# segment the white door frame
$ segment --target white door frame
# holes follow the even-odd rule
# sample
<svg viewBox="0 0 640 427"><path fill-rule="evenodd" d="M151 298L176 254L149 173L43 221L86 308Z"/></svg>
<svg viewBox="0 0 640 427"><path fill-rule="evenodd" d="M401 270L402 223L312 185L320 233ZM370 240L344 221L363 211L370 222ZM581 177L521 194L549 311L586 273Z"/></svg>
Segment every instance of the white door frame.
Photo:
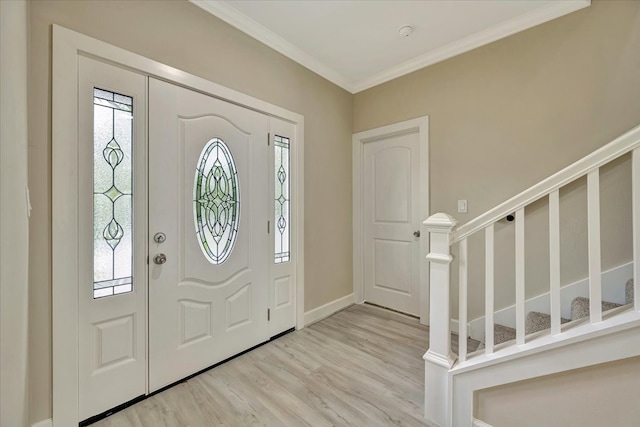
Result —
<svg viewBox="0 0 640 427"><path fill-rule="evenodd" d="M353 134L352 142L353 180L353 291L357 303L362 303L364 299L364 259L363 255L364 235L363 162L364 144L381 139L409 133L419 133L419 192L420 196L419 207L421 222L420 229L421 233L419 249L421 262L419 267L420 293L420 322L428 325L429 317L429 279L427 262L425 258L428 253L429 247L428 233L421 221L429 217L429 154L428 133L429 117L425 116Z"/></svg>
<svg viewBox="0 0 640 427"><path fill-rule="evenodd" d="M297 225L297 239L294 246L297 250L296 277L296 329L304 328L304 117L300 115L188 73L59 26L53 24L52 111L52 257L53 409L53 425L62 427L78 424L78 300L77 295L78 279L78 188L77 73L79 56L88 56L207 94L293 123L296 128L292 150L292 175L296 177L296 185L292 186L292 219Z"/></svg>

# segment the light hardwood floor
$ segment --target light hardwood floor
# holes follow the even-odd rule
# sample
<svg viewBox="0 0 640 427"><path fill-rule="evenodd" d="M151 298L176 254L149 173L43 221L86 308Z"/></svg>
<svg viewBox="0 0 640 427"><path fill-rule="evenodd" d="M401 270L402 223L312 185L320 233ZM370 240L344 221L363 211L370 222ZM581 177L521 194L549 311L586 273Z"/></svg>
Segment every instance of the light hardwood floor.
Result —
<svg viewBox="0 0 640 427"><path fill-rule="evenodd" d="M422 357L428 346L428 329L413 318L370 305L356 305L299 331L295 331L160 393L94 424L98 427L141 427L274 426L429 426L423 418L424 364Z"/></svg>

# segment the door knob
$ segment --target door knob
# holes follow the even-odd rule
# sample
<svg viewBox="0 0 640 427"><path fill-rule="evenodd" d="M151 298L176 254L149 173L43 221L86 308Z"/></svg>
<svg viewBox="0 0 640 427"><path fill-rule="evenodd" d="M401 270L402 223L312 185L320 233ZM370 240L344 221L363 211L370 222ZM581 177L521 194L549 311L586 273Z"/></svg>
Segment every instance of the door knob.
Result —
<svg viewBox="0 0 640 427"><path fill-rule="evenodd" d="M166 263L167 259L166 255L162 253L158 254L156 254L153 259L154 263L160 265Z"/></svg>
<svg viewBox="0 0 640 427"><path fill-rule="evenodd" d="M420 230L417 230L413 232L413 235L416 237L420 237Z"/></svg>

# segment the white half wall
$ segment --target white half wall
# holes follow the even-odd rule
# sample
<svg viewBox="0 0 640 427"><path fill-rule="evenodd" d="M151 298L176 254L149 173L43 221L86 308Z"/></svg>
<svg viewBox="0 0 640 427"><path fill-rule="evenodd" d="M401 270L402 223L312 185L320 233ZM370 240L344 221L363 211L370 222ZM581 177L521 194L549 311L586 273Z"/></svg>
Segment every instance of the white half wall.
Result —
<svg viewBox="0 0 640 427"><path fill-rule="evenodd" d="M28 130L27 119L27 100L28 52L27 48L28 6L25 0L0 1L0 239L0 426L25 427L29 425L28 354L28 220L27 163Z"/></svg>

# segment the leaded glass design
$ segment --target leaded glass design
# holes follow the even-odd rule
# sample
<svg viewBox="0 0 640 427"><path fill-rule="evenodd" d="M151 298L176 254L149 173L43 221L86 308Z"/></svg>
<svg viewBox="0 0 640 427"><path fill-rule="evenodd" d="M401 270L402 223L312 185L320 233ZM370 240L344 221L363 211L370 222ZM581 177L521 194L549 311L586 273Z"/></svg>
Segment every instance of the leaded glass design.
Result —
<svg viewBox="0 0 640 427"><path fill-rule="evenodd" d="M133 291L133 188L132 162L133 152L133 98L106 90L94 88L94 109L93 192L94 272L93 294L97 298L129 292Z"/></svg>
<svg viewBox="0 0 640 427"><path fill-rule="evenodd" d="M276 225L275 240L275 256L274 263L280 263L290 261L290 162L289 158L290 152L290 139L276 135L274 140L275 156L275 221Z"/></svg>
<svg viewBox="0 0 640 427"><path fill-rule="evenodd" d="M202 251L207 260L213 264L220 264L227 260L233 249L238 230L240 211L240 201L238 176L236 166L230 151L224 141L218 138L213 138L206 144L201 153L195 173L193 197L194 203L193 207L196 236Z"/></svg>

